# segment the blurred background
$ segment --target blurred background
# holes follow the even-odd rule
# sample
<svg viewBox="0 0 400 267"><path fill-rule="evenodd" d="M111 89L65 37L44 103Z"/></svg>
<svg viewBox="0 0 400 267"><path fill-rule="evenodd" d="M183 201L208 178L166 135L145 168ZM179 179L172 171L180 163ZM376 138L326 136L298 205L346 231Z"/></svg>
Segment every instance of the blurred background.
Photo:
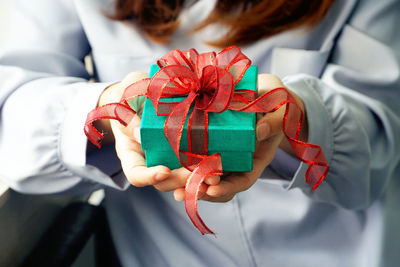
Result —
<svg viewBox="0 0 400 267"><path fill-rule="evenodd" d="M57 218L63 218L59 216L65 213L66 207L70 207L71 203L75 203L75 210L69 209L69 212L76 212L76 203L80 204L83 203L81 198L66 196L43 195L39 196L26 195L16 192L3 183L0 176L0 266L8 266L6 267L19 266L28 256L36 255L40 256L42 250L44 242L42 242L44 237L49 236L50 230L60 228L55 228L57 222ZM78 267L89 266L95 266L94 244L93 237L89 237L91 238L83 244L84 247L75 252L78 256L74 257L66 266ZM11 3L12 0L0 0L0 54L4 48L8 34L12 28L8 22ZM61 238L62 242L68 237L71 241L71 235L65 235ZM1 80L7 77L0 77ZM64 266L61 264L56 266Z"/></svg>
<svg viewBox="0 0 400 267"><path fill-rule="evenodd" d="M11 0L0 0L0 49L2 49L8 32L7 22L9 11L8 13Z"/></svg>
<svg viewBox="0 0 400 267"><path fill-rule="evenodd" d="M8 32L7 21L9 17L9 10L10 4L12 0L0 0L0 52L3 48L7 37ZM0 179L0 197L7 189L7 188L2 182L0 177Z"/></svg>

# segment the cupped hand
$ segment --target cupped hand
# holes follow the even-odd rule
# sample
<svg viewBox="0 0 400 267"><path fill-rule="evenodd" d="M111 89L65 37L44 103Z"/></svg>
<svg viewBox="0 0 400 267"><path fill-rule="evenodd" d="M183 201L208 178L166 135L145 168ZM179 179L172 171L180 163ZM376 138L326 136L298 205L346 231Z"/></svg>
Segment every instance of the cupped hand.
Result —
<svg viewBox="0 0 400 267"><path fill-rule="evenodd" d="M190 172L184 168L171 170L164 166L146 167L145 157L144 152L141 148L140 139L140 117L136 114L126 127L122 125L117 121L113 120L101 120L96 123L95 127L106 134L102 144L115 142L115 149L120 160L123 171L126 177L131 184L137 187L152 185L159 190L165 192L184 187L189 176ZM98 104L100 106L111 103L119 102L123 94L126 87L135 82L148 77L148 73L131 72L122 81L114 84L105 89L100 98ZM205 180L209 184L216 184L220 181L218 177L210 177Z"/></svg>
<svg viewBox="0 0 400 267"><path fill-rule="evenodd" d="M274 112L263 115L257 114L256 138L257 138L255 151L253 157L253 169L251 172L235 173L225 173L221 178L219 183L208 186L203 183L199 199L214 202L225 202L229 201L238 193L247 190L254 184L265 168L274 158L278 146L290 154L294 154L282 131L282 124L286 106L283 106ZM258 76L258 90L259 96L275 88L284 87L282 81L276 76L268 74L262 74ZM304 115L303 122L304 126L300 135L305 142L307 135L307 128L303 102L298 96L291 92L302 110ZM179 201L184 200L185 193L184 188L179 188L174 191L175 200ZM219 177L212 177L213 182L217 182Z"/></svg>
<svg viewBox="0 0 400 267"><path fill-rule="evenodd" d="M191 173L184 168L171 170L164 166L146 167L144 152L141 148L140 141L140 117L136 114L126 127L115 121L104 120L97 122L96 127L104 132L112 132L104 142L107 143L114 141L117 154L120 160L124 172L129 182L133 185L139 187L152 185L157 189L164 192L173 191L176 200L180 201L184 200L186 182ZM200 199L213 202L226 202L230 200L238 193L247 190L254 184L265 168L271 162L275 155L276 149L280 147L289 153L293 153L290 146L284 136L282 130L282 123L285 110L285 106L283 106L275 112L266 114L262 117L258 113L257 120L256 135L257 139L253 162L253 171L241 173L226 173L221 177L207 177L204 184L200 187ZM99 100L99 105L111 103L119 102L124 91L127 86L149 76L145 73L134 72L129 74L120 82L112 85L103 92ZM258 78L258 88L259 96L275 88L284 86L279 78L273 75L265 74L261 74ZM304 105L299 97L292 93L301 108L304 114ZM307 127L303 127L301 135L301 139L306 139L307 135Z"/></svg>

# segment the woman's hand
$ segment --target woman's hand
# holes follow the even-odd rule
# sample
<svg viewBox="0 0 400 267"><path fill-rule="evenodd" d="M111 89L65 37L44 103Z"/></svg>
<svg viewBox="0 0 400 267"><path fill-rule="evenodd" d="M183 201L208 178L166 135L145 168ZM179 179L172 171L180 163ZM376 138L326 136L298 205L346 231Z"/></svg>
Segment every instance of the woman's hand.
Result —
<svg viewBox="0 0 400 267"><path fill-rule="evenodd" d="M144 153L141 149L140 140L140 117L136 115L126 127L115 121L102 120L96 123L96 127L104 132L108 133L112 131L113 135L108 134L108 138L103 141L103 143L109 143L115 141L115 148L125 174L129 182L133 185L139 187L152 185L157 189L164 192L173 191L176 200L181 201L184 199L186 182L191 173L184 168L171 170L164 166L146 167ZM264 169L273 159L277 148L280 147L289 153L293 153L290 146L284 136L282 130L282 124L285 108L284 106L274 112L258 117L256 132L257 139L253 162L253 171L245 173L230 173L224 174L223 178L217 177L207 177L204 184L200 187L200 199L215 202L226 202L232 199L236 193L249 189L255 182L261 174ZM129 74L120 82L112 85L103 92L99 100L99 105L104 105L110 103L119 102L124 91L127 86L148 76L148 74L134 72ZM279 78L273 75L263 74L258 77L259 96L275 88L284 86ZM307 134L307 127L303 127L301 137L305 142ZM304 112L304 106L300 98L292 93L293 95Z"/></svg>
<svg viewBox="0 0 400 267"><path fill-rule="evenodd" d="M117 121L113 120L102 120L97 122L95 126L100 130L106 133L103 143L110 143L115 141L115 148L118 156L121 161L122 168L128 180L132 185L139 186L154 185L170 176L171 171L166 166L157 166L149 168L146 168L145 163L144 153L141 149L139 132L140 122L140 117L136 115L126 127L122 125ZM126 76L123 80L108 87L102 94L97 105L100 106L111 103L119 102L126 87L135 82L148 77L148 74L144 73L132 72Z"/></svg>
<svg viewBox="0 0 400 267"><path fill-rule="evenodd" d="M241 173L228 173L223 176L218 184L207 186L203 184L203 192L200 196L200 199L213 202L228 202L239 192L247 190L254 184L265 168L274 158L277 148L279 147L289 153L294 154L282 131L282 126L285 109L285 106L283 106L275 112L260 116L259 113L256 129L256 136L257 138L253 161L253 171ZM258 91L260 96L272 89L284 86L280 79L276 76L268 74L262 74L258 76ZM306 141L307 137L307 126L303 103L298 96L291 92L302 110L304 115L302 131L300 135L301 140ZM185 193L184 188L177 188L174 192L175 199L179 201L184 200ZM219 177L213 177L213 182L217 182Z"/></svg>
<svg viewBox="0 0 400 267"><path fill-rule="evenodd" d="M115 149L120 160L123 171L129 182L133 185L139 187L151 185L155 186L159 190L164 192L174 190L178 188L185 187L186 181L190 175L190 172L184 168L171 170L164 166L156 166L147 168L145 162L144 151L142 151L140 143L140 133L139 129L141 120L139 116L135 115L131 122L126 127L114 120L101 120L96 122L96 128L103 132L107 133L102 143L105 144L115 142ZM101 95L99 101L98 106L100 106L111 103L119 102L126 87L135 82L148 77L147 73L132 72L126 76L123 80L108 87ZM211 184L217 184L219 181L219 177L210 177L206 179L206 183ZM206 186L201 187L205 190Z"/></svg>

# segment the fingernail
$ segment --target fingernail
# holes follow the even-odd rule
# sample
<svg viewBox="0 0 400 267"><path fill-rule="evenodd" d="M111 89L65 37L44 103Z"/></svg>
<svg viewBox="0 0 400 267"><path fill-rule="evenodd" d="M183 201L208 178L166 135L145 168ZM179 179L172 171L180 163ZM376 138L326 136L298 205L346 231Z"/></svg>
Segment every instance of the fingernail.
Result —
<svg viewBox="0 0 400 267"><path fill-rule="evenodd" d="M175 199L177 202L181 202L185 199L178 199L176 196Z"/></svg>
<svg viewBox="0 0 400 267"><path fill-rule="evenodd" d="M185 200L185 199L184 195L178 195L174 193L174 197L176 201L180 202Z"/></svg>
<svg viewBox="0 0 400 267"><path fill-rule="evenodd" d="M256 136L258 141L261 141L265 139L269 136L270 131L270 127L268 123L266 122L259 124L256 129Z"/></svg>
<svg viewBox="0 0 400 267"><path fill-rule="evenodd" d="M214 198L216 194L215 189L214 187L209 187L206 193L210 196L214 196Z"/></svg>
<svg viewBox="0 0 400 267"><path fill-rule="evenodd" d="M217 183L219 177L213 176L209 176L211 177L207 177L205 180L205 183L209 185L212 185Z"/></svg>
<svg viewBox="0 0 400 267"><path fill-rule="evenodd" d="M134 136L137 142L140 143L141 143L140 136L140 128L138 127L137 126L134 130Z"/></svg>

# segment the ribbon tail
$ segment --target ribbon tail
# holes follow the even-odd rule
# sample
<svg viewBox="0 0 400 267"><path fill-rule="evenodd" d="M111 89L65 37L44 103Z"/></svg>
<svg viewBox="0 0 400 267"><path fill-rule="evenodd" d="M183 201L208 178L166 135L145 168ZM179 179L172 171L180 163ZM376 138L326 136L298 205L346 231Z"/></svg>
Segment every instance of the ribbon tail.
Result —
<svg viewBox="0 0 400 267"><path fill-rule="evenodd" d="M170 145L178 159L181 165L187 168L189 168L188 162L188 158L186 154L180 152L180 144L183 130L186 119L191 105L196 98L196 94L189 94L187 98L183 101L176 105L172 111L168 116L165 122L164 127L164 133Z"/></svg>
<svg viewBox="0 0 400 267"><path fill-rule="evenodd" d="M200 186L207 177L212 176L218 176L222 175L222 165L221 158L220 154L213 154L213 155L205 157L198 165L194 170L187 181L185 189L185 208L188 215L190 219L196 228L203 234L215 234L212 230L208 228L199 215L197 209L197 202L199 191Z"/></svg>
<svg viewBox="0 0 400 267"><path fill-rule="evenodd" d="M93 125L93 121L94 122L101 119L111 119L118 120L122 125L126 126L132 119L136 114L130 107L120 103L111 103L94 109L88 113L84 128L84 132L87 137L93 144L99 148L101 148L101 141L103 138L104 134L99 132Z"/></svg>
<svg viewBox="0 0 400 267"><path fill-rule="evenodd" d="M304 162L309 164L305 175L306 183L310 185L314 191L318 187L325 178L329 170L329 166L325 158L321 147L317 145L304 142L298 140L301 128L302 120L302 112L300 108L295 101L291 95L284 116L283 127L284 133L297 157Z"/></svg>
<svg viewBox="0 0 400 267"><path fill-rule="evenodd" d="M208 154L208 112L202 111L204 110L194 109L189 118L187 126L188 154L188 166L200 164L199 157L194 157L190 154L195 154L205 156Z"/></svg>
<svg viewBox="0 0 400 267"><path fill-rule="evenodd" d="M329 166L319 145L307 143L299 140L299 137L302 125L303 114L301 109L294 98L287 89L282 87L274 89L264 94L247 104L241 97L237 96L234 97L235 102L229 106L229 109L244 112L273 112L277 110L282 106L286 105L285 114L283 120L283 132L292 147L294 152L299 159L309 165L305 175L305 182L311 186L313 191L318 188L318 187L325 178L329 170Z"/></svg>
<svg viewBox="0 0 400 267"><path fill-rule="evenodd" d="M120 101L120 103L125 103L123 104L128 105L128 101L134 98L140 97L141 96L145 96L147 92L147 89L151 81L151 78L146 78L141 80L140 80L131 84L127 87L125 89Z"/></svg>

